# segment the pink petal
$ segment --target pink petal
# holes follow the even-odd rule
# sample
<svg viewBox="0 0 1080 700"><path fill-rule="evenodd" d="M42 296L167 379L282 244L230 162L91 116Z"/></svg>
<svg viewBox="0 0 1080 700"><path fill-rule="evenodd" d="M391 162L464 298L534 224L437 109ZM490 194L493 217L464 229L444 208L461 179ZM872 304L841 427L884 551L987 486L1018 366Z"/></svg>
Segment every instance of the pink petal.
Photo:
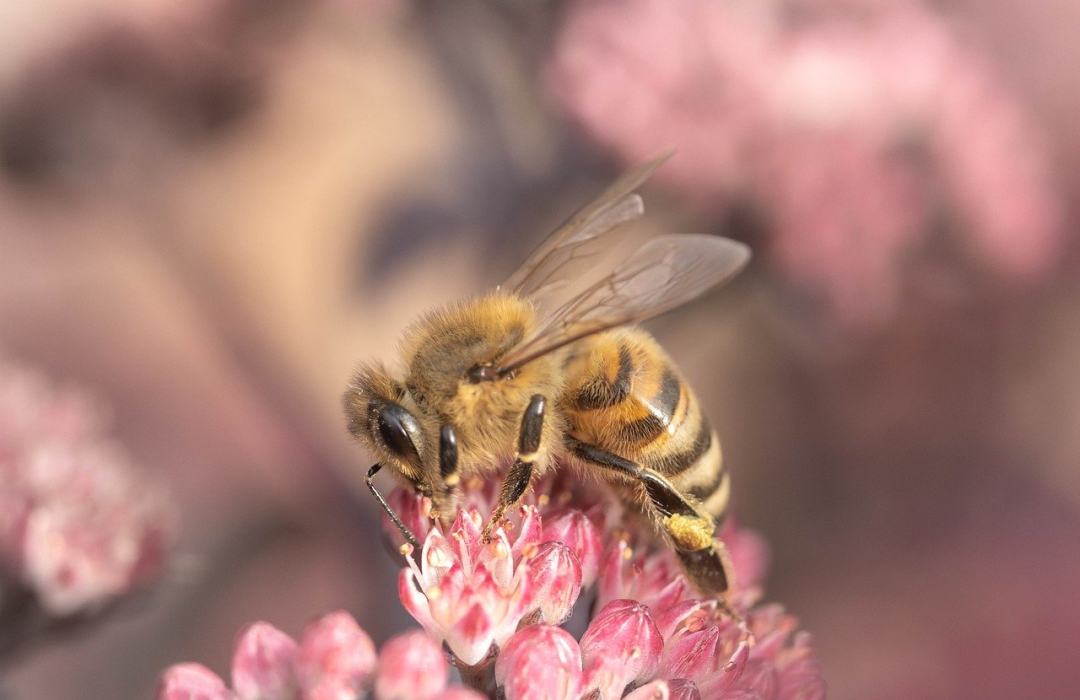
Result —
<svg viewBox="0 0 1080 700"><path fill-rule="evenodd" d="M424 541L421 552L419 568L411 558L407 558L407 565L412 569L418 569L417 580L421 582L425 588L439 584L446 572L454 563L458 562L457 554L451 544L438 529L433 529Z"/></svg>
<svg viewBox="0 0 1080 700"><path fill-rule="evenodd" d="M392 639L385 645L379 658L379 670L375 685L376 700L432 700L446 688L449 665L439 644L425 633L418 631L403 633Z"/></svg>
<svg viewBox="0 0 1080 700"><path fill-rule="evenodd" d="M611 601L625 597L629 594L626 571L628 562L632 555L632 550L628 542L618 539L609 546L603 557L599 578L596 605L605 606Z"/></svg>
<svg viewBox="0 0 1080 700"><path fill-rule="evenodd" d="M737 527L733 519L729 519L720 533L720 537L727 547L735 575L736 584L739 590L761 585L769 565L770 556L768 546L762 537L754 531Z"/></svg>
<svg viewBox="0 0 1080 700"><path fill-rule="evenodd" d="M451 528L448 540L458 560L462 562L466 569L470 570L477 559L481 546L481 538L483 523L482 517L475 508L460 509Z"/></svg>
<svg viewBox="0 0 1080 700"><path fill-rule="evenodd" d="M232 663L232 682L235 693L240 700L261 700L265 698L290 698L295 692L293 665L297 650L297 644L293 639L268 623L258 622L246 628L241 634L235 648Z"/></svg>
<svg viewBox="0 0 1080 700"><path fill-rule="evenodd" d="M520 511L521 522L513 545L513 554L515 559L519 559L526 549L541 543L545 526L542 521L538 509L533 506L521 506Z"/></svg>
<svg viewBox="0 0 1080 700"><path fill-rule="evenodd" d="M302 633L296 659L296 674L305 699L353 698L358 694L375 667L376 657L373 643L370 638L357 624L350 614L344 611L338 611L324 616L309 624Z"/></svg>
<svg viewBox="0 0 1080 700"><path fill-rule="evenodd" d="M506 587L510 585L515 571L515 559L506 532L500 529L495 533L491 542L482 545L478 553L477 569L485 567L500 587Z"/></svg>
<svg viewBox="0 0 1080 700"><path fill-rule="evenodd" d="M399 572L398 581L398 590L399 598L403 606L412 617L427 630L434 633L438 628L432 617L429 601L425 594L418 589L418 583L415 573L406 567Z"/></svg>
<svg viewBox="0 0 1080 700"><path fill-rule="evenodd" d="M468 665L475 665L486 657L493 642L494 634L494 625L487 613L479 604L474 604L468 611L457 620L447 632L446 640L447 644L456 657L462 662Z"/></svg>
<svg viewBox="0 0 1080 700"><path fill-rule="evenodd" d="M745 673L750 657L750 648L748 643L742 641L724 665L707 677L701 678L697 684L702 694L708 697L715 697L725 693L737 685L742 686L745 681Z"/></svg>
<svg viewBox="0 0 1080 700"><path fill-rule="evenodd" d="M577 559L569 547L558 542L546 542L540 546L535 555L527 561L530 590L532 594L533 606L538 605L543 622L556 625L561 624L570 616L582 586L582 571Z"/></svg>
<svg viewBox="0 0 1080 700"><path fill-rule="evenodd" d="M696 681L709 676L717 667L717 656L722 653L720 630L714 625L701 630L683 634L669 641L664 651L660 674L669 678L688 678Z"/></svg>
<svg viewBox="0 0 1080 700"><path fill-rule="evenodd" d="M580 693L582 669L580 650L577 643L571 635L560 628L542 624L527 627L513 636L503 648L496 661L495 674L497 682L502 688L507 700L564 700L568 698L577 698Z"/></svg>
<svg viewBox="0 0 1080 700"><path fill-rule="evenodd" d="M162 673L157 692L157 700L231 700L233 696L222 679L203 665L195 663L184 663L169 667Z"/></svg>
<svg viewBox="0 0 1080 700"><path fill-rule="evenodd" d="M702 700L702 696L693 682L687 679L676 679L668 683L670 695L670 700Z"/></svg>

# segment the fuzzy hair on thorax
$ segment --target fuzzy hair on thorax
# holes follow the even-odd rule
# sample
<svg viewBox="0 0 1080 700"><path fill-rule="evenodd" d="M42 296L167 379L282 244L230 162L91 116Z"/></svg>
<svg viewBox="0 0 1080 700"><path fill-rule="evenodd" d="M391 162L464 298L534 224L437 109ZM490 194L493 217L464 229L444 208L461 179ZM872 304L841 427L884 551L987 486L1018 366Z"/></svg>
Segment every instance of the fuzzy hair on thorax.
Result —
<svg viewBox="0 0 1080 700"><path fill-rule="evenodd" d="M459 446L459 470L464 474L493 471L515 452L522 415L534 394L547 396L549 409L545 422L542 452L547 452L554 443L553 437L563 428L555 409L561 386L561 353L554 353L531 361L507 377L474 383L467 376L469 370L479 364L498 365L498 360L536 328L536 311L526 299L503 293L494 293L447 305L426 314L406 331L401 347L406 369L405 386L418 409L432 426L448 424L456 430Z"/></svg>

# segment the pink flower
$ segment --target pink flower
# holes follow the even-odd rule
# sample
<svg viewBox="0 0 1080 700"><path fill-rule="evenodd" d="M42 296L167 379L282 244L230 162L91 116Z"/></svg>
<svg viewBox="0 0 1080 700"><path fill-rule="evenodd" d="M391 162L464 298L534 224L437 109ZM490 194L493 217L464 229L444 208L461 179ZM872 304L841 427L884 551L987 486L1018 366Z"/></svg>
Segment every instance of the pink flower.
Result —
<svg viewBox="0 0 1080 700"><path fill-rule="evenodd" d="M40 616L56 619L94 612L160 576L174 528L174 515L162 491L136 471L121 448L104 435L104 412L85 395L73 389L58 389L35 372L0 362L0 598L22 591L32 594Z"/></svg>
<svg viewBox="0 0 1080 700"><path fill-rule="evenodd" d="M419 564L408 557L409 566L400 572L398 589L401 600L407 611L434 637L443 641L461 662L470 666L480 663L494 647L501 646L514 632L524 616L535 609L535 597L530 590L530 571L524 559L536 552L540 534L539 515L534 508L526 507L519 532L512 543L506 529L498 528L491 543L481 542L482 515L472 507L460 511L447 537L436 527L431 530L424 542Z"/></svg>
<svg viewBox="0 0 1080 700"><path fill-rule="evenodd" d="M1061 203L1038 131L1013 95L1004 89L984 60L958 42L941 17L920 3L860 3L857 10L836 0L808 3L780 0L746 3L599 0L572 3L549 63L549 85L559 103L591 136L631 163L673 147L679 154L656 175L710 211L726 216L735 204L747 205L770 239L769 252L780 270L845 321L885 318L900 297L906 272L936 234L956 235L956 247L990 269L1019 280L1036 276L1053 264L1063 244ZM802 11L784 14L793 4Z"/></svg>
<svg viewBox="0 0 1080 700"><path fill-rule="evenodd" d="M447 687L449 666L437 642L420 631L407 632L390 640L377 658L372 641L347 612L338 611L313 621L302 633L298 642L266 622L251 624L241 635L234 650L232 670L233 688L229 689L221 678L203 666L189 663L172 666L162 674L157 697L161 700L353 700L368 697L373 686L375 700L481 700L482 696L466 688Z"/></svg>

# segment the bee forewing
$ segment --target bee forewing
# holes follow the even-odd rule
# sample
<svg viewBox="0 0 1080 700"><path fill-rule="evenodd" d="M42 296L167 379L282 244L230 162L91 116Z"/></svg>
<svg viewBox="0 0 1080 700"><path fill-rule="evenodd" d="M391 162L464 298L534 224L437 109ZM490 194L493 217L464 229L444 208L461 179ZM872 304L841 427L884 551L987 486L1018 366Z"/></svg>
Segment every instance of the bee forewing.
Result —
<svg viewBox="0 0 1080 700"><path fill-rule="evenodd" d="M537 328L500 361L500 371L507 371L583 337L618 326L640 322L688 302L710 288L733 278L750 260L750 249L743 244L730 239L698 234L672 234L653 239L604 277L554 310Z"/></svg>
<svg viewBox="0 0 1080 700"><path fill-rule="evenodd" d="M500 287L524 296L531 296L550 291L551 287L567 279L570 269L578 266L569 264L595 254L594 242L620 225L641 216L644 210L643 202L634 192L671 155L670 151L625 173L594 200L579 210L553 232Z"/></svg>

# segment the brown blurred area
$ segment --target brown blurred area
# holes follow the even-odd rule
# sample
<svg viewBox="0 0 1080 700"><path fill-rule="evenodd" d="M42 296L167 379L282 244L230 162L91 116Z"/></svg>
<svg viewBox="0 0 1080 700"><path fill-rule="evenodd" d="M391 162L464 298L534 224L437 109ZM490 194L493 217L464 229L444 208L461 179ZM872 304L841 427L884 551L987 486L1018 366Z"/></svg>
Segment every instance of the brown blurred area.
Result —
<svg viewBox="0 0 1080 700"><path fill-rule="evenodd" d="M359 359L392 358L397 334L416 314L436 303L486 289L499 281L552 224L612 175L617 168L553 111L537 88L538 64L559 6L523 3L395 3L226 0L50 0L0 9L0 345L7 355L99 392L113 406L115 431L142 466L167 480L181 509L182 535L169 579L153 596L108 624L27 657L0 682L12 698L147 697L162 666L191 658L224 673L234 632L253 619L266 619L292 634L319 612L347 607L379 642L412 623L396 602L394 565L381 547L375 506L358 485L369 458L347 440L339 407L340 392ZM834 698L1067 698L1079 687L1080 475L1079 287L1074 246L1054 277L1025 292L985 285L908 298L887 325L838 331L808 312L796 293L756 264L738 282L650 325L693 381L722 435L735 476L738 519L770 541L774 559L767 598L785 603L813 633ZM1080 140L1073 126L1080 98L1077 6L1069 0L954 0L938 4L986 48L1043 126L1071 207L1080 198ZM687 228L699 222L669 193L649 190L650 228Z"/></svg>

